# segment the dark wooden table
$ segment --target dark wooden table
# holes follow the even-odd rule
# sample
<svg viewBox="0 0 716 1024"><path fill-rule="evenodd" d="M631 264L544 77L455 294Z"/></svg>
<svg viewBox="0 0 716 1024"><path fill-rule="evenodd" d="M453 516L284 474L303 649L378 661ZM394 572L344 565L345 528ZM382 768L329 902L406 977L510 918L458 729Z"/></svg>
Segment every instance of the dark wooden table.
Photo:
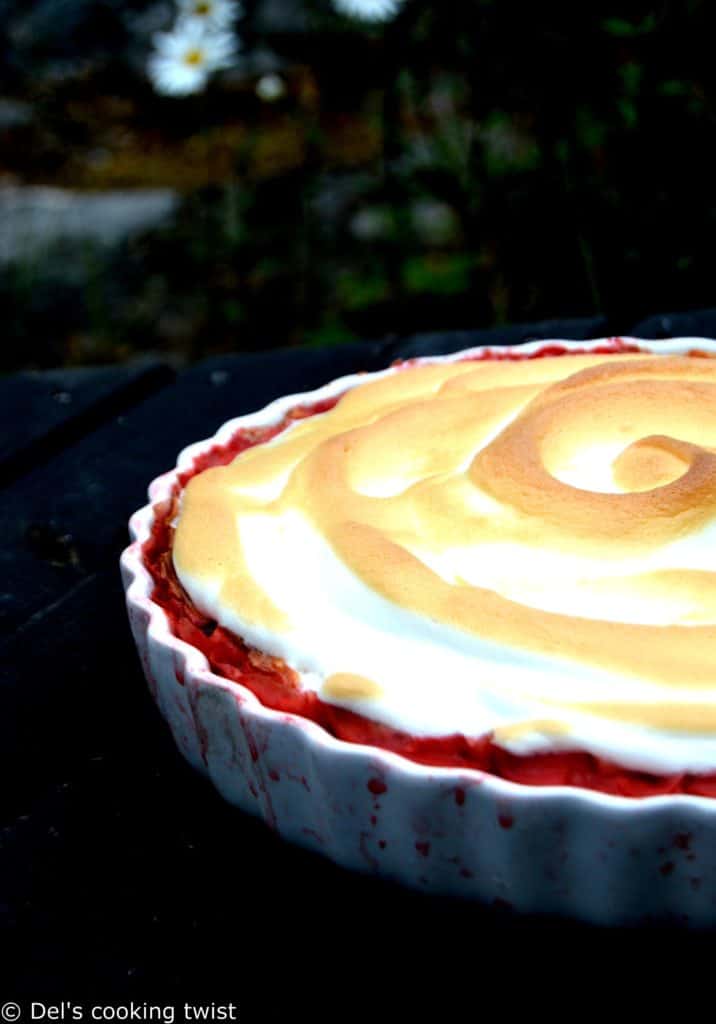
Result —
<svg viewBox="0 0 716 1024"><path fill-rule="evenodd" d="M285 393L314 388L343 373L380 368L398 357L546 337L584 338L618 333L646 337L716 335L716 311L611 326L602 319L550 322L489 331L423 336L400 342L353 344L329 350L284 351L213 358L176 374L156 360L120 367L20 374L0 380L0 472L5 486L0 519L0 615L4 624L0 697L0 910L3 926L0 999L128 1002L153 995L167 1002L195 999L235 1001L250 1020L253 1006L306 1006L325 995L325 979L338 973L346 1002L370 1011L378 997L377 980L385 974L405 992L418 990L442 972L459 987L506 964L532 962L539 953L597 946L597 955L614 957L625 935L567 922L516 918L498 910L419 895L368 877L351 875L317 856L284 844L262 824L229 807L183 762L147 692L128 629L118 569L129 514L144 503L148 481L172 465L182 446L212 434L221 423ZM648 933L673 951L713 937L678 934L662 927ZM397 949L410 954L408 975L397 970Z"/></svg>

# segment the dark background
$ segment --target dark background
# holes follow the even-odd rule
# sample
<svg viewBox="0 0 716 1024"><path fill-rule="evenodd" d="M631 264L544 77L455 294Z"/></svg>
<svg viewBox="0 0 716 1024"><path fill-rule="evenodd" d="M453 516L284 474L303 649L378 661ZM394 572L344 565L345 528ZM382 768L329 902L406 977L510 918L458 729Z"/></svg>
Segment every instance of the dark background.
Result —
<svg viewBox="0 0 716 1024"><path fill-rule="evenodd" d="M156 94L145 72L153 31L171 26L172 4L158 0L0 0L0 314L3 324L0 369L122 361L140 352L159 352L180 365L211 353L399 337L421 330L482 327L547 318L604 314L615 331L651 313L712 306L716 107L713 50L716 10L707 0L653 3L527 3L510 0L468 0L452 3L406 0L395 20L374 27L339 15L328 0L246 0L236 29L244 50L235 67L215 77L205 92L180 99ZM256 87L266 73L279 74L285 95L262 101Z"/></svg>

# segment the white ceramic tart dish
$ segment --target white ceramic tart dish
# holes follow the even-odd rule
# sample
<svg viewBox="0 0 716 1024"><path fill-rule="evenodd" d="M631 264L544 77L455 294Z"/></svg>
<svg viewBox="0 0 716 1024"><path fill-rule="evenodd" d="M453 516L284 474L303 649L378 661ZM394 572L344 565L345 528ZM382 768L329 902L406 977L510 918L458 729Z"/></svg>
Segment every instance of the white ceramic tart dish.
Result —
<svg viewBox="0 0 716 1024"><path fill-rule="evenodd" d="M541 341L503 349L475 349L336 380L313 392L283 397L261 411L224 424L215 436L183 450L175 469L152 481L149 504L134 514L121 564L131 627L149 687L183 754L231 803L261 818L286 839L316 850L340 864L428 891L465 897L527 913L557 913L608 925L664 919L700 926L716 924L716 798L705 795L716 773L716 364L716 341L685 337L664 342L618 339ZM243 684L213 672L203 651L179 638L158 601L146 554L159 509L175 502L173 562L180 583L200 612L265 654L288 665L299 687L338 709L417 738L488 735L511 758L578 752L638 774L708 780L709 786L664 795L622 796L572 785L529 785L471 767L435 767L383 748L338 738L305 715L266 706ZM282 424L300 407L315 411L224 467L191 474L197 460L243 433Z"/></svg>

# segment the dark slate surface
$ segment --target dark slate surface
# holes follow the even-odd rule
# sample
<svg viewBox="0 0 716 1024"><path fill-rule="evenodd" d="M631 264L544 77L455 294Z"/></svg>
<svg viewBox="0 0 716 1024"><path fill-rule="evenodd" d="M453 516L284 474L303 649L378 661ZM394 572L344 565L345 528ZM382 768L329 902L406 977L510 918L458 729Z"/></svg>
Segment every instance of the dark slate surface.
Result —
<svg viewBox="0 0 716 1024"><path fill-rule="evenodd" d="M559 921L514 918L492 909L432 898L344 872L320 858L283 843L262 824L230 808L181 760L148 694L128 630L117 565L129 514L144 501L148 480L172 465L181 446L210 434L227 418L260 407L279 394L312 388L344 373L378 368L396 358L541 336L582 337L612 333L602 321L567 322L425 337L384 345L353 345L329 351L290 351L212 359L173 378L151 366L125 390L121 368L114 388L104 376L108 406L85 394L86 410L63 435L61 421L47 422L48 444L43 448L41 424L15 428L24 380L16 378L13 404L0 408L6 449L31 451L5 490L0 514L3 638L0 642L0 999L123 1002L151 997L168 1003L194 999L237 1002L245 1021L306 1008L332 1019L346 1006L373 1018L385 1003L385 978L399 990L403 1017L416 990L421 996L438 979L442 996L474 997L477 1011L483 984L504 984L514 1005L514 964L523 969L544 954L552 965L571 952L613 964L640 945L669 960L707 947L712 938L657 929L620 933ZM91 378L69 372L49 377L47 386L78 389ZM328 978L338 979L340 996L329 995ZM398 949L408 958L407 970L395 956ZM13 378L1 385L12 395Z"/></svg>
<svg viewBox="0 0 716 1024"><path fill-rule="evenodd" d="M0 435L0 483L6 483L13 474L21 473L37 458L42 459L86 433L116 410L122 410L132 401L171 381L172 375L168 368L153 360L142 359L122 367L79 368L71 371L61 370L21 373L0 378L0 404L3 426L12 425Z"/></svg>
<svg viewBox="0 0 716 1024"><path fill-rule="evenodd" d="M651 316L635 324L629 332L633 337L649 339L661 339L671 337L698 337L713 338L716 334L716 308L688 313L668 313Z"/></svg>
<svg viewBox="0 0 716 1024"><path fill-rule="evenodd" d="M512 345L539 339L579 340L603 337L611 333L608 328L608 321L603 317L543 321L532 324L509 325L486 330L419 334L410 339L396 343L391 350L395 358L408 358L436 354L445 354L479 346L489 346Z"/></svg>

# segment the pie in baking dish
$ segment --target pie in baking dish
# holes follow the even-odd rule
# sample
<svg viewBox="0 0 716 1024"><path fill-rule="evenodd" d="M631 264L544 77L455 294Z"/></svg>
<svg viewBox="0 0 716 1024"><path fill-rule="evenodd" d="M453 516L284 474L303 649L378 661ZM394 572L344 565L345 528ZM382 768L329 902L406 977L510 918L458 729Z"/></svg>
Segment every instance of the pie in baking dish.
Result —
<svg viewBox="0 0 716 1024"><path fill-rule="evenodd" d="M617 341L592 349L551 346L523 352L492 350L473 358L421 360L367 376L342 394L312 406L295 406L274 424L237 429L232 439L201 454L156 512L143 557L154 579L154 600L164 608L176 635L203 651L215 673L248 687L266 706L306 717L345 741L381 747L423 764L474 768L529 785L569 785L629 796L669 793L716 794L716 362L701 351L654 353Z"/></svg>

